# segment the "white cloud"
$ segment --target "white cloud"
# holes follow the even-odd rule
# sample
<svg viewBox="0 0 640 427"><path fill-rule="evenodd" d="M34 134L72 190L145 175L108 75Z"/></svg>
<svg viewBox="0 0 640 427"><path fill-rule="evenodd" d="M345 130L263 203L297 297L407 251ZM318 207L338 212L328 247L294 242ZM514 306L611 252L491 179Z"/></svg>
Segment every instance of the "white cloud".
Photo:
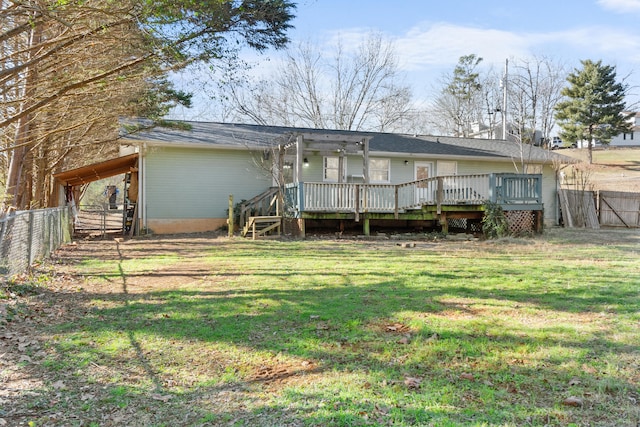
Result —
<svg viewBox="0 0 640 427"><path fill-rule="evenodd" d="M413 28L396 40L397 52L405 71L416 71L432 68L448 67L452 70L461 55L475 54L483 58L486 65L501 66L507 58L522 59L542 55L576 64L581 59L602 59L607 61L611 58L618 58L628 61L640 61L640 40L636 34L620 29L602 26L594 27L585 27L555 32L540 32L518 33L502 30L460 26L447 23L439 23L426 26Z"/></svg>
<svg viewBox="0 0 640 427"><path fill-rule="evenodd" d="M590 27L560 32L553 35L553 41L560 42L567 48L573 48L574 55L579 55L581 59L599 59L603 57L617 57L629 61L636 61L640 60L640 41L636 35L624 30L615 29L607 27Z"/></svg>
<svg viewBox="0 0 640 427"><path fill-rule="evenodd" d="M464 55L473 54L483 58L486 63L500 63L510 56L522 57L528 54L528 41L526 36L500 30L458 26L453 24L445 23L438 23L425 28L413 28L396 41L398 54L402 59L403 65L410 71L432 66L455 65L460 57Z"/></svg>
<svg viewBox="0 0 640 427"><path fill-rule="evenodd" d="M620 13L640 12L640 0L598 0L598 4L602 7L609 10Z"/></svg>

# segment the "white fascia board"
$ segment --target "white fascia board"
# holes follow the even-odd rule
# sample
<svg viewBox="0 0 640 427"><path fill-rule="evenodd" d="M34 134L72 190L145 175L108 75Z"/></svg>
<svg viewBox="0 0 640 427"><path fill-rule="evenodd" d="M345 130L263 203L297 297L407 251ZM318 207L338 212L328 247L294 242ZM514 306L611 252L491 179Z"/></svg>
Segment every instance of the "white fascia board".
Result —
<svg viewBox="0 0 640 427"><path fill-rule="evenodd" d="M477 157L479 156L459 156L438 154L418 153L401 153L393 152L371 151L369 154L370 157L379 157L402 158L417 160L429 159L444 160L461 160L484 161L491 161L489 162L502 161L512 163L513 159L509 157L495 156Z"/></svg>
<svg viewBox="0 0 640 427"><path fill-rule="evenodd" d="M231 150L236 150L240 151L245 150L256 150L275 149L278 147L262 146L258 145L250 146L244 146L220 144L202 143L195 142L191 143L185 142L170 142L151 140L144 140L122 139L122 145L145 145L148 147L157 147L180 148L193 148L208 149Z"/></svg>

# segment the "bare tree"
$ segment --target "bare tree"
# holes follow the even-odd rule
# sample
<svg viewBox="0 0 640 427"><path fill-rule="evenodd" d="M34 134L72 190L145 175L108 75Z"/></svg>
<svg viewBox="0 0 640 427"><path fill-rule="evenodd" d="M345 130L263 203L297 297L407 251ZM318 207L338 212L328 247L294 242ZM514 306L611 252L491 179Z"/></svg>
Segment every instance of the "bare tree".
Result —
<svg viewBox="0 0 640 427"><path fill-rule="evenodd" d="M287 51L283 62L270 79L244 86L236 84L228 88L239 116L261 124L265 124L348 130L363 130L392 131L398 129L410 114L411 93L409 87L398 83L401 79L392 43L378 34L372 34L351 53L339 42L332 59L326 59L319 47L309 43L301 43L295 49Z"/></svg>
<svg viewBox="0 0 640 427"><path fill-rule="evenodd" d="M516 129L516 134L522 143L537 145L549 140L551 131L555 124L554 113L554 108L561 98L561 91L566 81L566 73L562 65L545 57L535 57L531 59L515 60L509 74L509 106L510 118Z"/></svg>
<svg viewBox="0 0 640 427"><path fill-rule="evenodd" d="M473 54L461 56L452 74L448 74L443 77L439 96L435 100L430 112L441 123L439 127L444 133L456 136L467 137L473 133L473 124L480 123L482 116L482 111L484 102L480 74L477 69L483 59Z"/></svg>

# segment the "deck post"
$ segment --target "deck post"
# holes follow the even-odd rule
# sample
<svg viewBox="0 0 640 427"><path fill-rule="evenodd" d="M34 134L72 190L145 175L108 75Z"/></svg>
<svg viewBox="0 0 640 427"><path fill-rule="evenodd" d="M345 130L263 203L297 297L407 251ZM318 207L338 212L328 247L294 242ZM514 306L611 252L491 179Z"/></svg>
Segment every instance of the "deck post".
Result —
<svg viewBox="0 0 640 427"><path fill-rule="evenodd" d="M305 223L305 219L301 218L297 219L298 223L299 235L303 240L306 236Z"/></svg>
<svg viewBox="0 0 640 427"><path fill-rule="evenodd" d="M364 182L365 184L369 184L369 137L364 137L361 142L363 149L363 172Z"/></svg>
<svg viewBox="0 0 640 427"><path fill-rule="evenodd" d="M442 213L439 219L440 224L442 228L442 232L446 234L448 234L448 226L447 213L445 212L446 213Z"/></svg>
<svg viewBox="0 0 640 427"><path fill-rule="evenodd" d="M296 139L296 164L295 171L294 182L298 182L302 181L302 174L304 150L304 139L302 135L298 135Z"/></svg>
<svg viewBox="0 0 640 427"><path fill-rule="evenodd" d="M233 199L233 195L229 195L228 208L229 215L228 218L228 237L233 237L234 227L234 218Z"/></svg>
<svg viewBox="0 0 640 427"><path fill-rule="evenodd" d="M298 182L297 189L298 206L297 206L299 214L300 214L305 210L304 197L304 182Z"/></svg>
<svg viewBox="0 0 640 427"><path fill-rule="evenodd" d="M496 179L496 175L492 173L489 176L489 198L490 202L495 203L497 202L497 196Z"/></svg>
<svg viewBox="0 0 640 427"><path fill-rule="evenodd" d="M365 236L370 236L370 221L368 217L366 215L363 222L363 232Z"/></svg>
<svg viewBox="0 0 640 427"><path fill-rule="evenodd" d="M537 234L541 234L543 233L544 225L544 211L540 210L536 211L535 212L535 220L534 229Z"/></svg>
<svg viewBox="0 0 640 427"><path fill-rule="evenodd" d="M441 177L437 177L437 194L436 198L437 208L437 214L441 214L442 210L441 206L444 195L443 182L443 178Z"/></svg>
<svg viewBox="0 0 640 427"><path fill-rule="evenodd" d="M399 189L398 191L399 186L395 184L394 189L394 218L397 220L399 217Z"/></svg>
<svg viewBox="0 0 640 427"><path fill-rule="evenodd" d="M360 217L360 209L361 211L360 202L360 187L357 183L355 186L354 194L355 192L355 221L359 223Z"/></svg>

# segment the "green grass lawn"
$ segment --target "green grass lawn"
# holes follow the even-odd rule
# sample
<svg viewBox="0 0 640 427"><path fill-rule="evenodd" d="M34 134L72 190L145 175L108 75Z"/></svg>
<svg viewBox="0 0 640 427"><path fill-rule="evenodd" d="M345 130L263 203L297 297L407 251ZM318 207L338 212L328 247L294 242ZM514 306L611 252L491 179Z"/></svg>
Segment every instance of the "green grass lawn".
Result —
<svg viewBox="0 0 640 427"><path fill-rule="evenodd" d="M42 377L41 384L18 402L27 408L21 421L42 425L83 425L198 426L202 425L275 426L636 426L640 421L640 232L606 235L604 231L558 230L539 238L475 242L418 241L415 248L403 248L390 241L262 241L178 238L85 243L62 255L51 280L65 273L66 283L31 297L42 305L47 321L34 320L44 347L40 358L30 353L35 366L23 361L20 367ZM57 319L48 316L55 303L67 311ZM0 414L10 411L4 401Z"/></svg>

